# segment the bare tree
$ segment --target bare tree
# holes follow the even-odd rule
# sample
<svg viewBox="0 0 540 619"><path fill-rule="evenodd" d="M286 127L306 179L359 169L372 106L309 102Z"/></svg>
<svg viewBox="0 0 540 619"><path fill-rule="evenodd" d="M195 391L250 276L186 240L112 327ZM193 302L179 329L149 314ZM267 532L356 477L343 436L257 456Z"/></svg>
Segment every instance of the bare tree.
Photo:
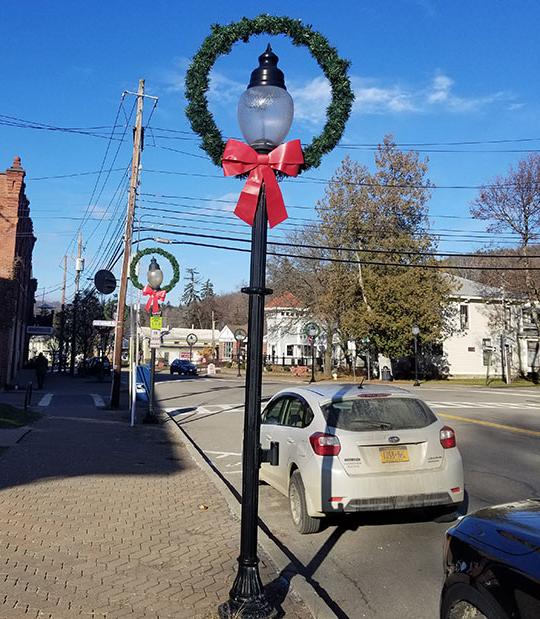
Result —
<svg viewBox="0 0 540 619"><path fill-rule="evenodd" d="M524 291L531 306L530 318L536 329L537 334L540 334L540 289L538 278L533 275L532 267L540 264L531 254L532 246L540 240L540 155L532 154L520 161L515 169L512 165L505 177L498 176L492 182L481 187L478 196L471 205L471 213L474 217L488 222L487 231L511 233L517 237L518 253L522 260L513 262L514 266L518 262L524 267ZM533 366L534 370L538 364L539 350L537 346Z"/></svg>

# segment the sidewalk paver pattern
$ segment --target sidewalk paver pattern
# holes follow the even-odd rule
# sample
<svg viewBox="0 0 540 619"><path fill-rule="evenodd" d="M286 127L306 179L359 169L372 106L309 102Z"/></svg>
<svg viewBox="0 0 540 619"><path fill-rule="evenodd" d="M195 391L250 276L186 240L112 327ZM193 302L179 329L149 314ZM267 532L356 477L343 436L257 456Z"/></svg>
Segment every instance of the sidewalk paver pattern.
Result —
<svg viewBox="0 0 540 619"><path fill-rule="evenodd" d="M91 395L83 395L84 382L56 379L47 391L56 391L44 418L16 445L0 455L0 617L4 619L28 617L70 618L78 616L113 619L124 617L183 618L215 618L218 603L226 600L235 574L240 527L209 477L195 464L171 422L156 426L129 427L125 414L96 409ZM308 617L304 608L290 597L282 604L287 617ZM260 571L265 583L276 580L276 573L263 557ZM96 385L89 385L88 392L96 391Z"/></svg>

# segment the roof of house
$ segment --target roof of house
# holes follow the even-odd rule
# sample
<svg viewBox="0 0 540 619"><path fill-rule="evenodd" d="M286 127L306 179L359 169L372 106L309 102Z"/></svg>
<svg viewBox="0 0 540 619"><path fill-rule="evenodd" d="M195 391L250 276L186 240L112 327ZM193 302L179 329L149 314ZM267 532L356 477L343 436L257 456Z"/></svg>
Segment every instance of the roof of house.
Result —
<svg viewBox="0 0 540 619"><path fill-rule="evenodd" d="M479 282L453 275L448 275L449 278L453 287L453 294L461 297L492 298L501 298L504 294L501 289L483 284Z"/></svg>
<svg viewBox="0 0 540 619"><path fill-rule="evenodd" d="M283 308L302 308L303 306L301 302L290 292L286 292L268 300L265 306L266 309Z"/></svg>

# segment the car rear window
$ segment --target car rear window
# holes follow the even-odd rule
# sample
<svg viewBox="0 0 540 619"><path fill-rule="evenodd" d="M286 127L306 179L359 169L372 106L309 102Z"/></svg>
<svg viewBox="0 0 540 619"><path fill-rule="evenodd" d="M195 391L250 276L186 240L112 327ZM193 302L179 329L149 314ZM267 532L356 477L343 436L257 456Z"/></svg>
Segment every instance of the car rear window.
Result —
<svg viewBox="0 0 540 619"><path fill-rule="evenodd" d="M322 406L322 411L328 426L335 428L352 431L395 430L414 429L426 427L436 421L435 414L422 402L412 398L386 397L361 397L361 398L338 400Z"/></svg>

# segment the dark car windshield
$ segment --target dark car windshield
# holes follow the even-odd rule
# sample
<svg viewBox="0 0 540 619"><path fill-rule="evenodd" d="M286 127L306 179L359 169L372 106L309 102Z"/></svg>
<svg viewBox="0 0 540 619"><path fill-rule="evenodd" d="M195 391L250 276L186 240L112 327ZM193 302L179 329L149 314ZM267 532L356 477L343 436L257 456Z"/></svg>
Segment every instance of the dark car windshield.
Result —
<svg viewBox="0 0 540 619"><path fill-rule="evenodd" d="M334 401L321 407L328 426L335 428L353 431L394 430L414 429L426 427L436 421L436 417L424 403L412 398L386 397L359 397L359 398Z"/></svg>

